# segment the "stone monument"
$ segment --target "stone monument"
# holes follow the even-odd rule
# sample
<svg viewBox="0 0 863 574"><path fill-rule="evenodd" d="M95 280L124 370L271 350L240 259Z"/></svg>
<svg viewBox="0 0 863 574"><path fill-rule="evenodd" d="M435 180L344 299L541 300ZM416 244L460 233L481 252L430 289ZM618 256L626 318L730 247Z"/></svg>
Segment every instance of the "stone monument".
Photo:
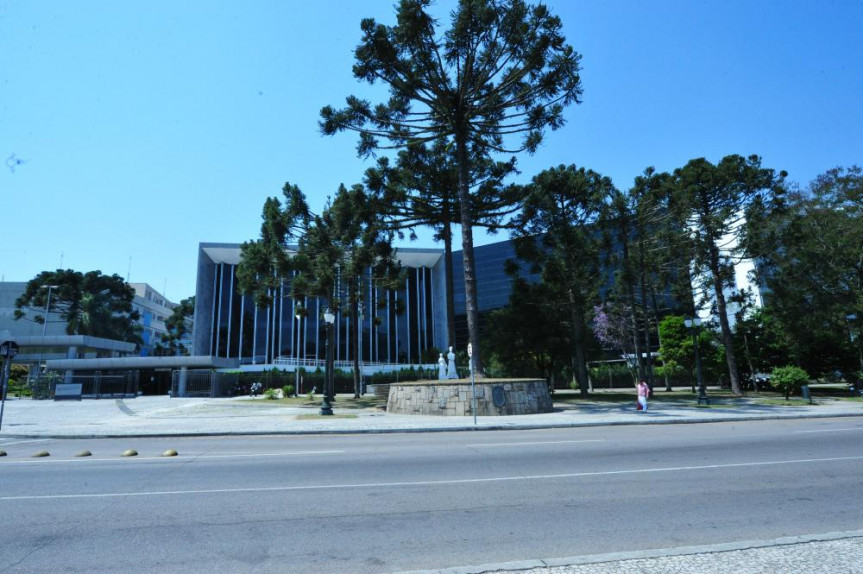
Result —
<svg viewBox="0 0 863 574"><path fill-rule="evenodd" d="M447 377L447 364L446 360L443 355L443 353L440 353L438 361L439 367L439 373L438 380L445 380Z"/></svg>
<svg viewBox="0 0 863 574"><path fill-rule="evenodd" d="M459 379L457 372L455 362L455 354L451 345L447 356L448 361L447 370L447 379Z"/></svg>

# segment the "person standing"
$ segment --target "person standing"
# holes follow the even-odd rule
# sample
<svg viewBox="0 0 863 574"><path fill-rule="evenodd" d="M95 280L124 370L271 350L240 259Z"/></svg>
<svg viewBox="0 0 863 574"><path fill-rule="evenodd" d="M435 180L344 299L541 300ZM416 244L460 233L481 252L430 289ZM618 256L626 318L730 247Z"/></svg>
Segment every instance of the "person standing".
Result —
<svg viewBox="0 0 863 574"><path fill-rule="evenodd" d="M638 401L642 411L648 411L648 398L650 394L650 389L645 381L639 381L636 386L637 387Z"/></svg>

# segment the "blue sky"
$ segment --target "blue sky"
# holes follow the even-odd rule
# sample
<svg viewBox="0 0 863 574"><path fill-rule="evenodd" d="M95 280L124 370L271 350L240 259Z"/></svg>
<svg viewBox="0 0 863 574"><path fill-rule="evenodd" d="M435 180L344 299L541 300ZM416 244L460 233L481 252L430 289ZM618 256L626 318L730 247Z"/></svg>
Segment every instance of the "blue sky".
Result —
<svg viewBox="0 0 863 574"><path fill-rule="evenodd" d="M380 99L381 92L354 81L351 66L363 16L393 24L393 0L113 2L101 1L0 0L0 160L0 196L2 204L0 275L4 281L27 281L42 271L60 267L116 273L135 282L148 282L175 301L193 295L199 242L240 242L258 237L262 204L267 196L278 196L285 181L299 185L317 211L341 184L358 183L370 162L356 158L354 135L320 136L316 123L322 105L341 106L349 93ZM789 171L789 179L805 184L830 167L863 163L863 1L663 1L645 2L550 0L546 3L562 20L567 40L583 57L584 102L567 110L567 125L548 136L535 156L519 156L520 181L559 163L585 166L609 176L623 190L648 166L670 171L699 156L714 162L731 153L762 155L764 166ZM433 8L444 18L455 2L446 0ZM413 246L434 246L427 232ZM498 240L477 236L478 244Z"/></svg>

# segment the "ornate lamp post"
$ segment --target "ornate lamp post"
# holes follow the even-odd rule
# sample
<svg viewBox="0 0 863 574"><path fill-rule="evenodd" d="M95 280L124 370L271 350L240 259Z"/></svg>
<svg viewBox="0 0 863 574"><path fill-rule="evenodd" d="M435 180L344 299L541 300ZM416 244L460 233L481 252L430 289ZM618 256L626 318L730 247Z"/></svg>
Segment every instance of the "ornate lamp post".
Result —
<svg viewBox="0 0 863 574"><path fill-rule="evenodd" d="M692 335L694 354L696 366L696 374L698 386L698 404L704 403L709 404L709 400L706 394L706 390L702 374L699 348L696 333L701 324L700 318L684 319L685 326L690 329Z"/></svg>
<svg viewBox="0 0 863 574"><path fill-rule="evenodd" d="M363 383L363 328L364 310L361 300L358 304L358 317L359 321L358 330L358 351L359 373L359 391L361 396L365 394Z"/></svg>
<svg viewBox="0 0 863 574"><path fill-rule="evenodd" d="M298 311L295 316L297 320L297 337L294 344L295 350L295 384L294 388L295 390L294 395L298 397L300 392L299 383L299 368L301 355L300 353L302 334L301 330L302 326L302 314Z"/></svg>
<svg viewBox="0 0 863 574"><path fill-rule="evenodd" d="M319 415L333 415L333 411L330 402L333 397L334 391L333 386L334 386L332 352L331 337L332 326L336 317L328 307L324 314L324 318L326 325L326 342L325 349L326 359L325 380L323 398Z"/></svg>

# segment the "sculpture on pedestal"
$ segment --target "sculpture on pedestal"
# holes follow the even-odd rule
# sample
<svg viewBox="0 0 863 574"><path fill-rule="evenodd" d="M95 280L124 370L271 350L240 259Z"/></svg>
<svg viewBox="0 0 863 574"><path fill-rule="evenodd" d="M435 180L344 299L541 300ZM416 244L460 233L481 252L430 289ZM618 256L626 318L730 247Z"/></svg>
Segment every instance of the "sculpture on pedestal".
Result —
<svg viewBox="0 0 863 574"><path fill-rule="evenodd" d="M447 364L446 360L443 355L443 353L440 353L438 361L439 368L438 379L443 380L447 378Z"/></svg>

